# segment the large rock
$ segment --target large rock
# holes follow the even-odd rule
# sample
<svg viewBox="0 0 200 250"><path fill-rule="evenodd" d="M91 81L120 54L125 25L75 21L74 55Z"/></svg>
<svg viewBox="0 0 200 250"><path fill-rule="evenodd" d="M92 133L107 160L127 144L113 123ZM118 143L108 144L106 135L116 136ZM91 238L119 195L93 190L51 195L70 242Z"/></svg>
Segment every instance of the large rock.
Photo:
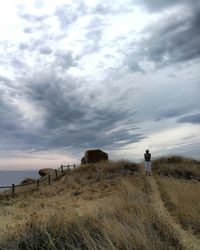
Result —
<svg viewBox="0 0 200 250"><path fill-rule="evenodd" d="M40 169L39 171L39 175L43 177L54 172L55 170L51 168L43 168L45 169Z"/></svg>
<svg viewBox="0 0 200 250"><path fill-rule="evenodd" d="M37 181L31 178L25 178L23 181L22 180L20 184L29 184L34 183Z"/></svg>
<svg viewBox="0 0 200 250"><path fill-rule="evenodd" d="M99 149L94 149L96 150L88 150L86 151L84 156L81 160L81 164L92 163L101 162L99 161L104 161L108 160L108 154Z"/></svg>
<svg viewBox="0 0 200 250"><path fill-rule="evenodd" d="M86 162L85 157L82 157L81 162L81 164L86 164Z"/></svg>

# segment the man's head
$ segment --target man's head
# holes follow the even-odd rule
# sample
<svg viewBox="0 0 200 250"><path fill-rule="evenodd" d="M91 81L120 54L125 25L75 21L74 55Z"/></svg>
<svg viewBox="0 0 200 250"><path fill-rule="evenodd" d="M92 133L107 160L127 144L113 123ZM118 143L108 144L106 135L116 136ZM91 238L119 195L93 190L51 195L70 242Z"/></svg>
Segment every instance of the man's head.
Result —
<svg viewBox="0 0 200 250"><path fill-rule="evenodd" d="M146 153L149 153L149 151L150 150L146 149Z"/></svg>

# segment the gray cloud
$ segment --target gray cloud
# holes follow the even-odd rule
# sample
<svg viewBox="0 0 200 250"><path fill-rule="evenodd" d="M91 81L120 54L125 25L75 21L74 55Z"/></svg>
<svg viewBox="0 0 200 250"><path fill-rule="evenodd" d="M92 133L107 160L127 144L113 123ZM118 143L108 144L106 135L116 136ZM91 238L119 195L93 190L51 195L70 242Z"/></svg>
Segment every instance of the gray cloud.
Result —
<svg viewBox="0 0 200 250"><path fill-rule="evenodd" d="M17 149L22 148L23 142L19 145L18 143L23 141L23 135L24 131L23 126L23 122L24 122L22 113L15 106L11 104L9 99L6 96L6 94L0 94L0 117L1 117L0 121L1 141L0 150L4 149L5 150L12 150L13 148Z"/></svg>
<svg viewBox="0 0 200 250"><path fill-rule="evenodd" d="M161 112L162 113L158 115L158 118L156 118L156 121L159 121L163 119L169 118L178 117L185 114L186 112L187 114L187 108L183 109L185 108L172 108L174 109L169 109L165 111ZM190 109L189 107L188 111Z"/></svg>
<svg viewBox="0 0 200 250"><path fill-rule="evenodd" d="M29 22L33 22L33 23L37 22L41 22L50 16L46 15L33 15L26 13L19 12L19 16L25 20Z"/></svg>
<svg viewBox="0 0 200 250"><path fill-rule="evenodd" d="M160 66L164 66L168 65L172 63L177 63L186 61L198 58L200 58L200 46L199 42L200 38L200 8L193 10L193 14L186 18L178 18L174 15L170 16L167 20L163 20L162 24L155 27L151 30L151 37L142 45L144 48L143 52L147 60L150 60L160 64Z"/></svg>
<svg viewBox="0 0 200 250"><path fill-rule="evenodd" d="M47 46L43 46L39 48L40 55L41 54L45 54L46 55L51 54L53 50L49 47Z"/></svg>
<svg viewBox="0 0 200 250"><path fill-rule="evenodd" d="M94 12L101 15L106 15L117 14L125 12L129 12L130 10L130 5L120 1L111 2L104 0L103 0L95 6L93 10L93 12Z"/></svg>
<svg viewBox="0 0 200 250"><path fill-rule="evenodd" d="M193 83L194 91L180 91L180 89L189 88L190 78L186 78L181 86L182 78L176 73L177 78L173 80L166 76L168 72L163 68L170 65L176 71L174 64L199 59L200 24L199 5L194 1L195 6L189 7L189 1L170 1L133 1L145 6L151 12L157 11L176 6L177 10L184 5L189 12L178 15L170 14L161 18L162 22L151 24L137 36L134 29L124 35L122 30L119 37L116 30L121 18L130 10L134 13L134 4L126 6L118 1L111 3L104 1L93 7L89 7L79 1L75 1L71 4L61 5L56 8L53 16L46 22L47 15L32 15L21 11L20 16L25 22L22 30L27 38L11 43L3 43L7 47L1 51L11 51L2 57L11 68L8 75L12 80L1 75L0 80L2 84L0 98L0 117L1 145L0 150L29 150L36 151L53 149L71 150L76 153L89 148L104 148L108 150L114 150L131 143L140 141L153 132L161 125L161 129L167 127L162 120L169 121L170 126L175 119L179 122L199 123L199 114L193 115L186 115L197 111L196 88ZM157 65L157 71L153 76L142 66L150 61ZM52 28L45 23L58 18L60 26L56 30L56 25ZM17 104L16 100L28 106L21 109ZM26 115L30 106L36 113ZM38 1L37 8L43 8L42 2ZM150 124L157 119L156 128ZM111 29L113 33L114 39L108 34ZM150 38L145 38L146 33L150 34ZM2 72L7 72L5 64ZM81 20L82 16L84 21L82 26ZM187 73L182 71L183 77ZM197 75L192 83L196 81Z"/></svg>
<svg viewBox="0 0 200 250"><path fill-rule="evenodd" d="M80 92L79 83L74 82L72 79L65 80L50 72L47 74L34 74L32 78L20 80L25 83L24 88L18 93L36 107L36 109L42 111L43 126L39 128L34 128L34 127L23 129L23 124L27 122L20 117L17 121L19 129L14 128L12 136L16 139L20 137L22 146L27 149L42 150L55 149L71 147L73 148L74 152L90 147L102 147L109 148L126 144L127 143L141 140L144 136L138 132L130 136L129 129L126 130L125 127L132 125L132 130L136 129L135 127L135 123L132 119L126 119L128 114L126 109L116 108L110 105L110 108L96 105L91 106L91 103L95 103L94 94L85 92L86 89ZM115 128L126 120L128 121L124 128L115 131ZM7 129L3 134L11 134ZM15 111L12 106L12 112L16 112ZM9 127L7 123L5 127ZM12 114L9 109L8 112ZM16 120L15 116L12 117Z"/></svg>
<svg viewBox="0 0 200 250"><path fill-rule="evenodd" d="M25 43L23 42L18 45L18 49L23 52L26 51L31 54L33 52L37 53L38 55L38 57L44 55L49 55L53 53L53 49L48 45L50 43L51 39L52 38L47 36L49 35L45 35L45 34L37 38L33 39L28 43ZM14 59L16 60L23 61L16 58ZM14 57L14 54L11 56Z"/></svg>
<svg viewBox="0 0 200 250"><path fill-rule="evenodd" d="M129 52L125 59L125 63L129 68L132 72L138 71L142 71L140 66L138 67L140 61L150 61L155 63L157 68L162 68L174 64L186 62L191 60L200 59L200 4L195 0L193 5L186 1L183 2L179 1L186 9L184 14L183 10L178 11L181 6L177 7L177 11L175 14L171 14L167 16L163 16L159 22L153 24L148 26L141 34L142 35L147 33L150 35L147 39L143 38L138 42L134 42L129 45ZM148 1L149 5L152 6L158 2L160 2L159 6L171 5L173 1ZM147 4L145 0L144 2Z"/></svg>
<svg viewBox="0 0 200 250"><path fill-rule="evenodd" d="M0 82L6 83L10 83L12 81L10 79L4 76L1 76L0 74Z"/></svg>
<svg viewBox="0 0 200 250"><path fill-rule="evenodd" d="M197 114L184 116L178 119L178 122L181 123L187 123L200 124L200 113Z"/></svg>
<svg viewBox="0 0 200 250"><path fill-rule="evenodd" d="M76 60L74 59L71 51L59 50L54 53L55 58L55 62L57 66L61 66L63 69L67 69L71 67L76 66Z"/></svg>
<svg viewBox="0 0 200 250"><path fill-rule="evenodd" d="M41 38L33 39L28 44L26 43L20 43L18 47L19 49L23 51L24 50L34 51L35 50L44 46L47 39L46 37L46 39L43 37L39 37Z"/></svg>
<svg viewBox="0 0 200 250"><path fill-rule="evenodd" d="M25 33L31 33L35 32L35 28L33 27L26 27L24 30Z"/></svg>
<svg viewBox="0 0 200 250"><path fill-rule="evenodd" d="M36 7L39 9L44 7L44 3L43 0L36 0L35 4L35 8Z"/></svg>
<svg viewBox="0 0 200 250"><path fill-rule="evenodd" d="M133 3L135 3L139 5L141 5L147 8L147 10L154 12L161 11L164 9L172 7L179 5L185 4L190 5L197 4L198 2L198 0L133 0Z"/></svg>
<svg viewBox="0 0 200 250"><path fill-rule="evenodd" d="M12 58L10 58L10 64L14 67L16 68L14 69L19 69L26 68L26 64L23 60L22 58L22 60L17 57L19 56L14 57L16 56L14 54Z"/></svg>
<svg viewBox="0 0 200 250"><path fill-rule="evenodd" d="M87 13L87 9L83 2L75 1L70 5L62 5L58 6L55 12L55 14L59 20L61 29L65 29L69 27L68 26L74 22L81 16L82 16Z"/></svg>
<svg viewBox="0 0 200 250"><path fill-rule="evenodd" d="M27 26L26 29L25 27L23 31L25 32L23 33L30 34L37 32L44 31L46 34L46 28L47 30L48 26L42 23L38 25L35 25L35 22L32 26Z"/></svg>
<svg viewBox="0 0 200 250"><path fill-rule="evenodd" d="M130 57L130 58L128 57L125 62L124 65L127 65L129 70L132 72L138 72L145 73L145 71L138 63L134 58Z"/></svg>
<svg viewBox="0 0 200 250"><path fill-rule="evenodd" d="M85 55L87 55L93 53L97 53L101 48L101 40L103 36L103 32L105 25L105 21L101 16L101 18L94 15L91 19L91 20L87 27L86 28L86 34L83 43L84 44L82 52L79 54L78 58L80 58Z"/></svg>

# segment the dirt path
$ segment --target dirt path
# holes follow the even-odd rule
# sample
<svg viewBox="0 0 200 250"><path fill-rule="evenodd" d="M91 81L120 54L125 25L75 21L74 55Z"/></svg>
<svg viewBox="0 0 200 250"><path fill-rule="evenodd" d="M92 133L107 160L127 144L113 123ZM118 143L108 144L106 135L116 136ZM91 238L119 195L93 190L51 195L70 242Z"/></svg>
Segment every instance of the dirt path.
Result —
<svg viewBox="0 0 200 250"><path fill-rule="evenodd" d="M147 175L146 180L149 184L151 188L151 201L153 206L156 211L157 215L161 218L164 223L168 224L169 228L174 231L174 233L179 240L184 249L193 250L199 250L200 248L200 240L194 235L189 232L184 230L175 220L170 214L166 207L165 206L160 194L158 186L153 176L148 176Z"/></svg>

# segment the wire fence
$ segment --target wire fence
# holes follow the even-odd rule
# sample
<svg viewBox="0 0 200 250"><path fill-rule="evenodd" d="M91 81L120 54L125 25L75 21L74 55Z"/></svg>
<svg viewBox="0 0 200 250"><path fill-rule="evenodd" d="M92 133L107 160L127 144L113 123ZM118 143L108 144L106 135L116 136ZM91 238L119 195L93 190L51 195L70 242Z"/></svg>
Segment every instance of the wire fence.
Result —
<svg viewBox="0 0 200 250"><path fill-rule="evenodd" d="M51 185L52 182L56 180L63 175L68 171L69 171L76 168L78 166L75 164L71 164L73 165L65 165L67 166L61 165L59 168L55 169L48 174L47 174L43 177L40 178L36 180L30 180L30 182L29 183L19 184L13 184L9 186L0 186L1 194L1 196L7 195L11 195L13 198L17 192L21 193L27 191L23 188L26 187L24 186L31 187L31 190L39 190L42 184L46 184Z"/></svg>

